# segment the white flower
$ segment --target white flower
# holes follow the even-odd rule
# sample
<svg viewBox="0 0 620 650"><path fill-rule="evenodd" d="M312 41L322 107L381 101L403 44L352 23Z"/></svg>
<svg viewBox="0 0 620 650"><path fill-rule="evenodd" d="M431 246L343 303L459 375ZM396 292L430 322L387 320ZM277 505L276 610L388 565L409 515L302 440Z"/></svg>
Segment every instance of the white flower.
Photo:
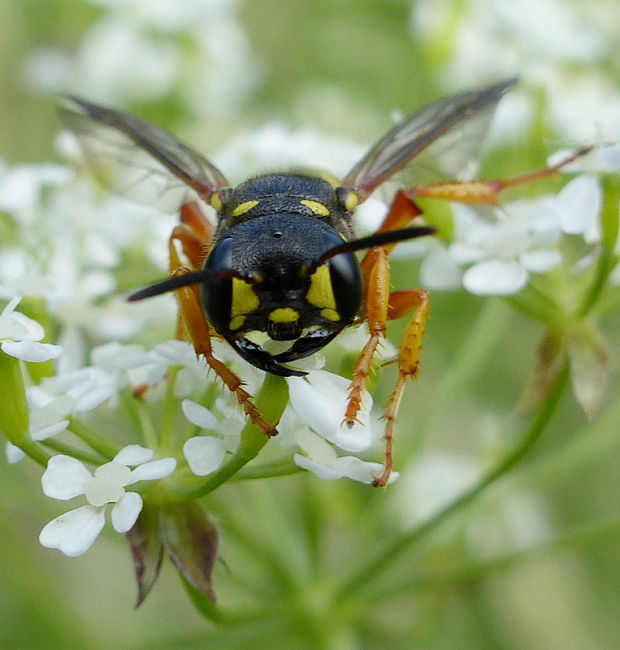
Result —
<svg viewBox="0 0 620 650"><path fill-rule="evenodd" d="M141 345L124 345L117 342L112 342L92 349L91 358L94 366L104 369L114 377L117 384L117 388L120 389L128 385L133 388L141 385L153 386L159 383L164 377L168 369L168 364L163 361L160 356L153 351L145 351Z"/></svg>
<svg viewBox="0 0 620 650"><path fill-rule="evenodd" d="M199 386L206 386L206 382L208 366L203 358L198 359L192 344L185 341L175 340L171 340L155 346L155 351L158 356L169 364L181 367L176 376L174 391L176 397L186 397L195 392Z"/></svg>
<svg viewBox="0 0 620 650"><path fill-rule="evenodd" d="M58 455L51 458L41 480L43 491L49 497L61 500L68 500L81 495L85 496L87 504L70 511L54 519L45 526L39 536L40 543L45 547L58 549L69 557L76 557L87 551L103 528L107 503L114 504L111 513L112 525L117 532L124 533L132 528L142 508L142 499L137 492L125 492L125 487L139 481L161 479L171 474L176 466L175 458L164 458L152 461L153 450L136 445L128 445L121 450L112 461L97 468L93 476L80 461L65 455Z"/></svg>
<svg viewBox="0 0 620 650"><path fill-rule="evenodd" d="M320 437L308 431L301 430L297 436L298 443L306 455L294 454L294 461L299 467L311 471L324 480L335 480L344 477L371 485L375 479L381 475L382 466L377 463L364 461L354 456L346 456L338 457L333 447ZM397 480L399 472L392 472L389 479L389 485Z"/></svg>
<svg viewBox="0 0 620 650"><path fill-rule="evenodd" d="M222 439L211 436L195 436L188 439L183 446L183 453L192 472L199 476L205 476L218 469L225 457L227 451L225 443ZM208 409L186 398L182 403L182 410L187 419L194 424L204 429L216 430L218 426L218 420Z"/></svg>
<svg viewBox="0 0 620 650"><path fill-rule="evenodd" d="M5 172L0 180L0 209L9 212L33 212L39 203L43 188L64 183L74 175L73 170L64 166L48 163L43 163L36 165L16 165Z"/></svg>
<svg viewBox="0 0 620 650"><path fill-rule="evenodd" d="M34 87L56 90L79 88L82 94L107 98L111 104L162 97L175 90L181 103L197 115L203 115L205 111L224 113L240 103L257 79L259 68L257 58L251 54L248 38L236 19L238 2L190 0L179 3L147 0L122 2L99 1L98 18L84 34L74 56L57 49L46 48L33 52L24 65L25 80ZM197 75L201 76L201 84L191 82Z"/></svg>
<svg viewBox="0 0 620 650"><path fill-rule="evenodd" d="M46 379L42 382L42 386L48 393L60 396L65 394L73 400L72 413L79 415L92 410L113 396L117 388L113 377L106 371L95 366L87 366L77 370L57 375Z"/></svg>
<svg viewBox="0 0 620 650"><path fill-rule="evenodd" d="M0 349L7 354L27 362L41 362L58 357L62 350L60 346L38 342L43 338L45 333L43 328L40 324L15 310L21 299L21 296L15 296L8 304L0 314Z"/></svg>
<svg viewBox="0 0 620 650"><path fill-rule="evenodd" d="M225 148L215 154L213 158L219 168L225 169L230 176L242 176L252 170L290 167L296 165L301 161L310 169L323 169L335 174L341 174L363 155L363 148L359 145L339 136L309 127L293 130L280 122L272 121L257 129L240 133L227 144ZM368 219L373 222L378 222L380 217L377 213ZM377 207L377 203L372 199L371 206Z"/></svg>
<svg viewBox="0 0 620 650"><path fill-rule="evenodd" d="M564 173L571 173L580 172L594 174L620 171L620 143L616 143L607 145L601 144L594 146L590 152L563 166L560 171ZM574 150L561 150L548 157L547 164L552 166L560 163L574 153Z"/></svg>
<svg viewBox="0 0 620 650"><path fill-rule="evenodd" d="M589 174L582 174L572 180L563 187L554 199L555 209L558 215L562 231L568 234L582 235L586 242L595 242L600 236L598 218L602 203L602 192L599 180L596 176Z"/></svg>
<svg viewBox="0 0 620 650"><path fill-rule="evenodd" d="M45 440L65 430L69 424L68 416L73 406L73 401L68 395L53 396L38 386L31 386L26 389L29 413L29 437L35 441ZM7 442L6 447L6 456L9 464L15 464L24 458L25 454L19 447Z"/></svg>
<svg viewBox="0 0 620 650"><path fill-rule="evenodd" d="M494 211L494 220L487 220L476 210L464 205L453 204L453 212L455 221L456 241L452 243L449 250L455 261L462 265L472 264L463 274L463 285L470 292L479 295L505 295L516 293L527 284L530 273L539 273L547 271L560 263L563 258L553 245L561 235L558 210L553 198L545 197L536 200L524 200L512 202Z"/></svg>
<svg viewBox="0 0 620 650"><path fill-rule="evenodd" d="M362 395L362 407L357 416L357 421L350 429L343 421L350 383L350 380L335 374L322 370L310 370L305 377L290 377L286 379L289 389L290 404L299 419L322 437L344 450L358 452L368 449L374 440L369 416L372 405L372 398L366 390Z"/></svg>

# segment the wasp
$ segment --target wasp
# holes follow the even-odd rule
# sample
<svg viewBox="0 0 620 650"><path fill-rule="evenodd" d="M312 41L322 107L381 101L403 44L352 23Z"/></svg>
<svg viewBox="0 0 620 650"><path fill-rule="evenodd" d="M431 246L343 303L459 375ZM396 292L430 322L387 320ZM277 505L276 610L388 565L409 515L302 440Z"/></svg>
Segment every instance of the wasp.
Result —
<svg viewBox="0 0 620 650"><path fill-rule="evenodd" d="M140 167L135 160L148 161L141 167L176 182L189 191L179 201L180 221L169 238L170 277L129 295L133 301L175 290L183 332L239 402L248 417L269 437L278 430L263 418L237 375L213 354L212 336L224 338L244 360L264 371L286 377L306 374L288 365L323 348L346 328L367 321L369 336L353 369L347 404L343 406L343 425L354 425L372 363L390 320L409 315L398 357L398 378L385 410L385 445L383 471L373 484L386 486L393 465L392 452L394 424L407 379L416 377L430 297L424 289L390 291L389 254L398 242L435 233L432 227L410 223L423 212L416 203L417 196L432 196L472 203L496 203L500 190L555 171L558 166L503 181L454 182L398 189L380 228L372 236L356 237L354 210L380 186L400 172L414 170L422 152L454 146L455 134L483 123L516 79L509 79L479 90L463 91L425 106L392 127L338 183L319 173L291 171L258 175L232 188L225 176L207 159L163 129L134 116L69 96L60 111L64 124L77 135L85 151L101 152L121 162L121 178L130 177L129 166ZM290 342L288 349L274 354L247 335L260 331L272 340ZM207 217L203 205L209 205L217 212L215 222ZM368 250L360 263L355 252Z"/></svg>

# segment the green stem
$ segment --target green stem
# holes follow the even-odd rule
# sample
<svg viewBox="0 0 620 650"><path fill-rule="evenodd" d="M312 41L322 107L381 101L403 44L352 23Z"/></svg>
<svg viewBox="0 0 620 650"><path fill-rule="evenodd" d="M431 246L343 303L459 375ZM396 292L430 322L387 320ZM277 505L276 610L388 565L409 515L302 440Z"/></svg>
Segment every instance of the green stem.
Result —
<svg viewBox="0 0 620 650"><path fill-rule="evenodd" d="M107 459L111 460L121 449L120 445L112 442L106 437L79 419L72 418L68 430L75 435L89 446Z"/></svg>
<svg viewBox="0 0 620 650"><path fill-rule="evenodd" d="M590 312L601 296L605 287L608 277L615 267L618 261L618 257L612 249L606 247L601 250L597 263L594 279L591 286L585 295L582 303L577 312L578 316L583 318Z"/></svg>
<svg viewBox="0 0 620 650"><path fill-rule="evenodd" d="M29 440L26 440L15 446L17 446L32 459L46 469L50 456L41 447L41 446L34 442Z"/></svg>
<svg viewBox="0 0 620 650"><path fill-rule="evenodd" d="M81 450L71 445L66 444L52 438L50 438L42 442L44 446L61 453L94 465L101 465L107 458L103 459L99 456L92 454L87 451Z"/></svg>
<svg viewBox="0 0 620 650"><path fill-rule="evenodd" d="M547 296L531 284L519 293L504 297L505 302L509 304L516 310L524 314L534 320L545 323L549 321L551 315L558 313L559 309L558 305L547 297Z"/></svg>
<svg viewBox="0 0 620 650"><path fill-rule="evenodd" d="M176 482L170 481L169 486L174 493L189 499L197 498L205 495L212 491L228 480L238 472L249 462L257 456L269 439L259 427L249 421L242 431L240 444L236 452L221 468L206 479L186 475ZM267 421L273 423L278 422L287 404L288 392L286 383L282 377L266 373L265 379L255 401L258 410Z"/></svg>
<svg viewBox="0 0 620 650"><path fill-rule="evenodd" d="M493 572L509 569L517 564L535 559L566 548L571 549L609 539L617 539L620 528L620 521L615 520L594 523L568 532L554 539L543 542L535 546L502 555L483 562L469 562L442 572L414 577L394 584L386 588L373 592L373 596L380 602L387 598L395 598L416 591L441 588L450 585L481 579Z"/></svg>
<svg viewBox="0 0 620 650"><path fill-rule="evenodd" d="M617 175L612 175L603 179L604 190L603 203L600 214L602 242L602 248L598 260L594 278L590 288L586 293L577 314L582 317L588 314L601 297L610 274L618 262L618 256L614 251L617 244L620 225L619 221L620 179Z"/></svg>
<svg viewBox="0 0 620 650"><path fill-rule="evenodd" d="M163 417L160 429L160 449L163 454L174 454L174 425L177 411L178 401L175 397L174 393L177 375L180 369L179 365L170 368L168 373L166 391L165 397L163 403Z"/></svg>
<svg viewBox="0 0 620 650"><path fill-rule="evenodd" d="M137 399L131 391L126 389L119 392L120 405L125 415L131 423L129 429L136 443L142 442L139 435L141 428L140 420L135 407L135 403Z"/></svg>
<svg viewBox="0 0 620 650"><path fill-rule="evenodd" d="M568 371L566 367L545 399L541 405L528 430L514 449L507 453L501 461L468 490L438 512L432 517L411 531L400 536L378 557L346 582L339 591L338 599L343 600L369 586L376 577L382 573L402 555L413 547L453 514L476 499L481 493L521 461L521 460L539 440L557 407L568 378Z"/></svg>
<svg viewBox="0 0 620 650"><path fill-rule="evenodd" d="M269 478L294 474L303 471L300 467L290 460L284 460L277 462L269 463L252 467L246 467L237 473L233 480L238 481L252 479Z"/></svg>
<svg viewBox="0 0 620 650"><path fill-rule="evenodd" d="M139 399L136 399L133 406L139 423L139 428L143 435L144 442L146 446L154 450L159 449L159 439L146 403Z"/></svg>

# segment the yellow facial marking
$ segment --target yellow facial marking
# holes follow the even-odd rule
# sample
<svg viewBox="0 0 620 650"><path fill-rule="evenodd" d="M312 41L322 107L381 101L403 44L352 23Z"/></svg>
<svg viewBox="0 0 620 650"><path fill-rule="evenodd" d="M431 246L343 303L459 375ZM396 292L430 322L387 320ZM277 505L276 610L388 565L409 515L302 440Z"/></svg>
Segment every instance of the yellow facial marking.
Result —
<svg viewBox="0 0 620 650"><path fill-rule="evenodd" d="M333 310L334 309L324 308L326 309L322 309L320 313L322 317L332 321L336 321L340 320L340 317L337 311Z"/></svg>
<svg viewBox="0 0 620 650"><path fill-rule="evenodd" d="M359 198L357 194L353 191L349 191L344 202L344 206L346 210L350 212L350 211L354 210L357 206L359 202Z"/></svg>
<svg viewBox="0 0 620 650"><path fill-rule="evenodd" d="M308 302L314 306L320 308L327 308L336 311L336 304L332 288L331 280L328 267L324 264L317 268L315 272L310 278L310 287L306 295Z"/></svg>
<svg viewBox="0 0 620 650"><path fill-rule="evenodd" d="M229 325L229 329L234 331L235 330L239 329L244 323L246 319L246 316L242 314L235 316L230 320Z"/></svg>
<svg viewBox="0 0 620 650"><path fill-rule="evenodd" d="M240 204L236 206L232 212L232 217L237 217L241 216L246 213L258 204L260 202L257 200L251 200Z"/></svg>
<svg viewBox="0 0 620 650"><path fill-rule="evenodd" d="M219 192L214 192L211 196L209 200L210 203L213 208L219 213L222 209L223 205L220 194Z"/></svg>
<svg viewBox="0 0 620 650"><path fill-rule="evenodd" d="M242 315L245 320L245 316L258 308L260 303L259 299L251 285L244 281L238 278L232 278L231 324L237 318ZM242 322L237 325L237 328L241 326Z"/></svg>
<svg viewBox="0 0 620 650"><path fill-rule="evenodd" d="M269 314L269 319L273 322L280 323L291 322L296 322L299 318L299 313L295 310L291 308L286 307L284 308L278 308L274 310Z"/></svg>
<svg viewBox="0 0 620 650"><path fill-rule="evenodd" d="M316 201L310 200L306 200L304 199L299 202L307 207L315 214L319 216L329 216L330 212L328 208L324 205Z"/></svg>

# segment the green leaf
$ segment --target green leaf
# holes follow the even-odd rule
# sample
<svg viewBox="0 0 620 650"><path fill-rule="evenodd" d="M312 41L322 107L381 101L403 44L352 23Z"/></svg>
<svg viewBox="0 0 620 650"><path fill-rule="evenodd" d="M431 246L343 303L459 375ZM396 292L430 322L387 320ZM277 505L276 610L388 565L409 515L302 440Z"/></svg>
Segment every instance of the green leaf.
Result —
<svg viewBox="0 0 620 650"><path fill-rule="evenodd" d="M540 405L545 399L566 365L566 344L564 338L560 333L548 331L539 345L535 364L531 371L518 405L518 409L523 412L528 412Z"/></svg>
<svg viewBox="0 0 620 650"><path fill-rule="evenodd" d="M163 544L160 533L159 516L158 510L145 502L144 506L136 523L126 536L129 542L134 565L135 574L138 587L138 593L135 605L136 608L143 602L155 583L159 574L163 556Z"/></svg>
<svg viewBox="0 0 620 650"><path fill-rule="evenodd" d="M160 520L162 537L169 551L171 559L184 578L198 591L215 601L215 594L212 587L212 571L217 558L218 544L218 536L217 529L204 508L197 501L186 501L168 505L161 510Z"/></svg>

